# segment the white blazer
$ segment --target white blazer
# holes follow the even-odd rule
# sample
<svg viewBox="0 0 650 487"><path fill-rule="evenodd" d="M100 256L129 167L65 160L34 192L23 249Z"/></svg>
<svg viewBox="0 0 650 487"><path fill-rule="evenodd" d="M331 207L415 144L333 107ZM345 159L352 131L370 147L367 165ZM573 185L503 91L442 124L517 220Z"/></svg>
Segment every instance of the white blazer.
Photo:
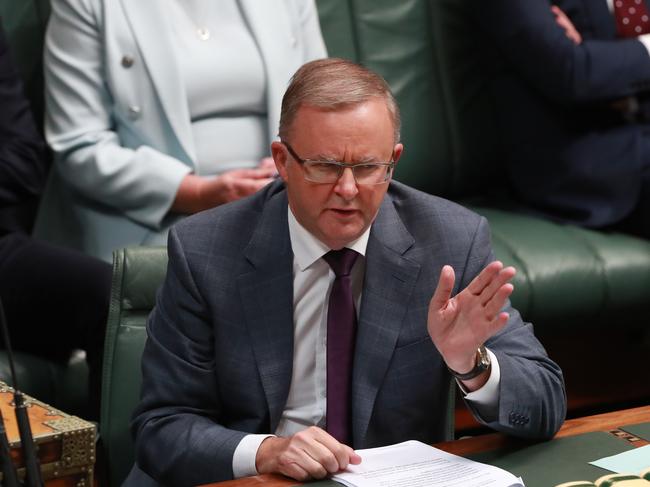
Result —
<svg viewBox="0 0 650 487"><path fill-rule="evenodd" d="M46 137L55 154L55 164L41 204L35 230L36 237L74 248L110 261L113 250L124 246L145 244L165 232L175 218L167 214L183 177L193 170L196 161L186 94L173 52L170 19L159 5L162 0L52 0L52 11L45 42L46 112ZM326 56L314 0L239 0L244 15L260 50L266 71L269 139L273 140L277 133L282 96L292 74L305 62Z"/></svg>

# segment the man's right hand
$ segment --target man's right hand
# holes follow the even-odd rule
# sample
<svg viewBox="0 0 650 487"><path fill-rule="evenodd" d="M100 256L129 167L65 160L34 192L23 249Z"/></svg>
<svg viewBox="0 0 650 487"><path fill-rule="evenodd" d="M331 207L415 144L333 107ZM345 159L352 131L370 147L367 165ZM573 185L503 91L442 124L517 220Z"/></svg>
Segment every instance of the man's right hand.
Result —
<svg viewBox="0 0 650 487"><path fill-rule="evenodd" d="M555 18L556 22L565 32L565 34L574 44L579 45L582 43L582 38L580 34L566 14L556 5L551 6L551 10Z"/></svg>
<svg viewBox="0 0 650 487"><path fill-rule="evenodd" d="M266 438L259 447L256 458L256 468L259 473L279 473L303 482L312 479L320 479L345 469L350 464L355 465L361 463L361 457L355 453L353 449L339 442L325 431L319 427L313 426L286 438L276 437Z"/></svg>

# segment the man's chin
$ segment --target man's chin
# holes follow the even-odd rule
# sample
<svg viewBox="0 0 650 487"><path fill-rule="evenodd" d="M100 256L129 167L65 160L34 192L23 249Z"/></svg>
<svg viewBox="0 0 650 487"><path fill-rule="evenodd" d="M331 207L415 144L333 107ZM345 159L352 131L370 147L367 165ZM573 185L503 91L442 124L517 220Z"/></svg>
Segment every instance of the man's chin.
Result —
<svg viewBox="0 0 650 487"><path fill-rule="evenodd" d="M334 249L338 249L354 241L360 237L366 229L362 226L364 225L355 224L351 225L333 225L328 228L326 232L323 232L324 242L330 247Z"/></svg>

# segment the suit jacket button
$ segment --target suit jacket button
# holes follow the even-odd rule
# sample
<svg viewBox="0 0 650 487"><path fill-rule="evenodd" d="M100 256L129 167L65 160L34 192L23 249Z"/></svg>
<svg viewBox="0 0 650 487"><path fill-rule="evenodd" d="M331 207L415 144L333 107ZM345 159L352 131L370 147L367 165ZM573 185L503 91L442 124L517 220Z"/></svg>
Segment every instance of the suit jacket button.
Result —
<svg viewBox="0 0 650 487"><path fill-rule="evenodd" d="M128 55L124 55L122 58L121 63L122 66L126 68L130 68L134 63L134 59L132 56Z"/></svg>
<svg viewBox="0 0 650 487"><path fill-rule="evenodd" d="M129 117L130 119L134 120L140 117L141 113L141 109L139 106L135 105L131 105L128 109Z"/></svg>

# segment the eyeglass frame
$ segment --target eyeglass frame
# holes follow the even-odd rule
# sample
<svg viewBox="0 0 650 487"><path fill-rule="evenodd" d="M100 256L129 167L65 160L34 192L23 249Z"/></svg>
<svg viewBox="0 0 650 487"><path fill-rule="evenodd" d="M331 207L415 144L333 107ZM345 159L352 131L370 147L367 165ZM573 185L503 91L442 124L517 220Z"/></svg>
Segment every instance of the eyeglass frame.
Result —
<svg viewBox="0 0 650 487"><path fill-rule="evenodd" d="M309 180L305 171L304 178L308 181L319 184L334 184L339 180L346 168L350 168L352 172L355 183L359 185L370 186L386 183L391 179L396 163L393 159L394 157L394 150L391 156L391 162L348 163L339 161L334 161L310 159L303 159L297 154L290 144L280 139L280 143L284 145L291 156L304 167L305 165L310 163L325 164L338 167L339 171L337 178L333 181L329 182ZM386 167L386 175L384 180L374 183L362 183L357 180L355 172L355 167L360 167L365 166Z"/></svg>

